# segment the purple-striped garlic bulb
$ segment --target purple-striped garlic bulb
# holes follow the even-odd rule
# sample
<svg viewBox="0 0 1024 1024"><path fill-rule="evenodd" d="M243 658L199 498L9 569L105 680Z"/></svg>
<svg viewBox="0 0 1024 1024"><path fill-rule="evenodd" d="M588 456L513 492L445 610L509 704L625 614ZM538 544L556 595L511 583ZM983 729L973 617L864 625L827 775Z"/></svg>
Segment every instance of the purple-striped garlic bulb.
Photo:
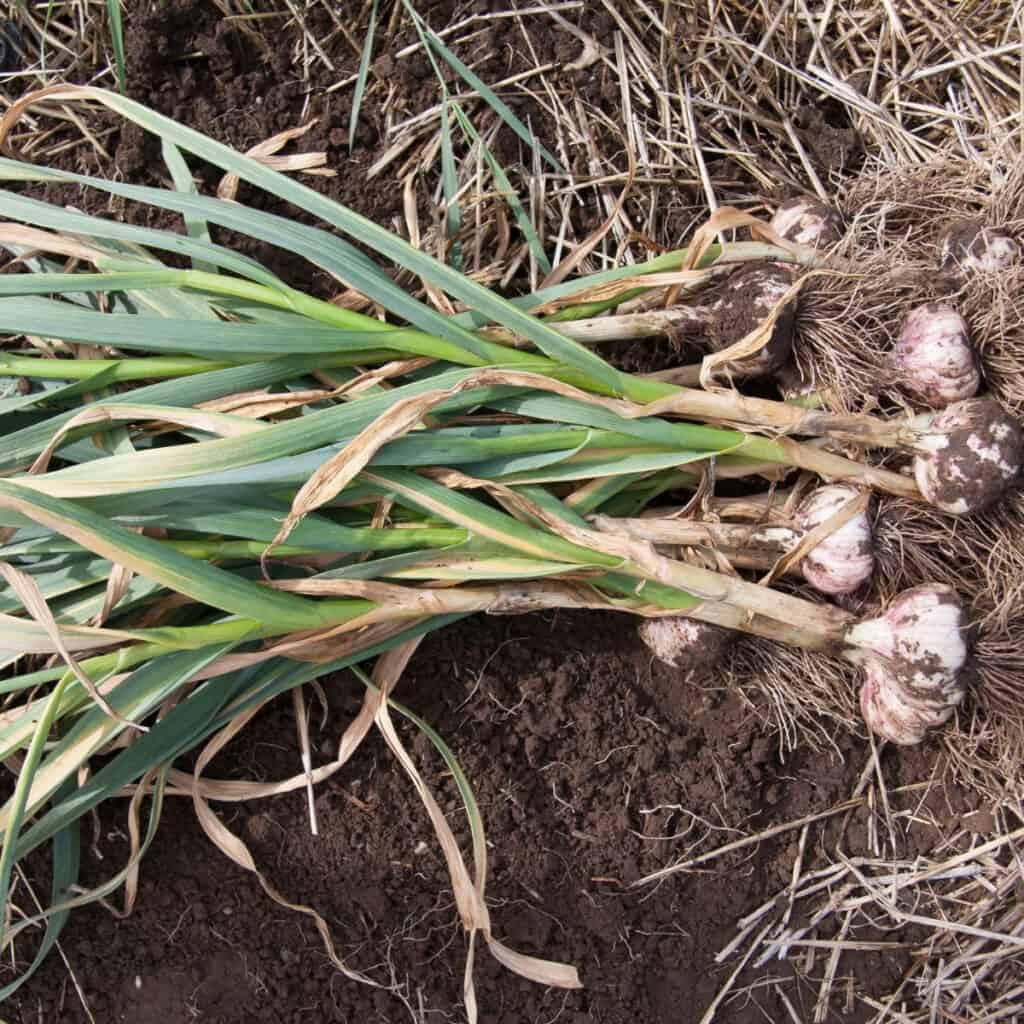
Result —
<svg viewBox="0 0 1024 1024"><path fill-rule="evenodd" d="M828 248L843 238L844 228L842 218L838 211L811 196L798 196L785 201L777 209L769 224L777 234L790 241L817 248Z"/></svg>
<svg viewBox="0 0 1024 1024"><path fill-rule="evenodd" d="M893 600L882 616L859 623L847 633L848 659L864 666L867 675L860 689L860 703L865 722L875 734L900 746L921 743L930 730L947 722L967 691L963 670L967 659L966 613L956 593L946 585L928 584L905 590Z"/></svg>
<svg viewBox="0 0 1024 1024"><path fill-rule="evenodd" d="M976 356L970 344L967 323L953 307L943 303L932 302L916 307L907 314L899 337L891 353L891 363L899 385L912 396L934 409L942 409L951 404L975 396L980 385L980 375Z"/></svg>
<svg viewBox="0 0 1024 1024"><path fill-rule="evenodd" d="M914 475L919 488L928 501L942 510L955 515L970 514L984 509L999 499L1010 483L1018 477L1024 455L1024 437L1019 423L992 398L972 398L951 405L935 415L921 434L915 446Z"/></svg>
<svg viewBox="0 0 1024 1024"><path fill-rule="evenodd" d="M684 682L695 682L715 669L718 661L732 643L735 636L730 630L683 616L667 616L643 619L638 628L640 638L658 660L681 671Z"/></svg>
<svg viewBox="0 0 1024 1024"><path fill-rule="evenodd" d="M941 245L941 266L943 271L957 273L968 276L980 273L994 273L1004 270L1018 262L1020 258L1020 246L1012 237L985 226L978 220L962 220L951 225L943 235Z"/></svg>
<svg viewBox="0 0 1024 1024"><path fill-rule="evenodd" d="M807 553L800 562L801 573L809 584L822 593L835 596L853 593L872 576L875 561L873 532L867 510L862 509L833 531ZM841 485L821 486L805 499L798 508L796 518L798 526L806 532L822 524L834 515L845 505L859 496L859 492L852 487Z"/></svg>

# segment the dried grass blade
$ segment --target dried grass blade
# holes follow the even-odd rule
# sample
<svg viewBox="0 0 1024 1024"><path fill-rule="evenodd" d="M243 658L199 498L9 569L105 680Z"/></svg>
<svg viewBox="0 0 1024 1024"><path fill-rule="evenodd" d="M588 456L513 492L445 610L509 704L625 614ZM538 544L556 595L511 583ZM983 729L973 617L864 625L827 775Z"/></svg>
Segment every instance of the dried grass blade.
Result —
<svg viewBox="0 0 1024 1024"><path fill-rule="evenodd" d="M35 581L32 577L6 562L0 562L0 574L22 602L29 615L45 630L55 649L87 692L92 700L111 718L130 728L145 732L145 727L124 718L113 708L82 669L65 644L61 631Z"/></svg>
<svg viewBox="0 0 1024 1024"><path fill-rule="evenodd" d="M256 144L246 151L246 155L276 170L294 170L321 167L326 163L326 153L299 154L302 160L297 165L292 158L284 158L289 162L283 165L270 159L282 149L288 142L305 135L318 121L314 118L303 126L282 131ZM217 187L216 194L219 199L231 201L235 201L240 181L238 175L229 173L224 175Z"/></svg>
<svg viewBox="0 0 1024 1024"><path fill-rule="evenodd" d="M328 924L313 908L291 902L262 874L246 844L229 830L213 811L200 787L202 773L212 758L249 723L265 702L260 702L238 716L211 739L203 748L197 760L194 773L191 777L193 803L199 823L208 837L222 853L242 868L253 873L269 897L281 906L311 918L321 938L328 956L336 968L348 978L378 988L383 987L367 975L351 968L343 961L336 951Z"/></svg>

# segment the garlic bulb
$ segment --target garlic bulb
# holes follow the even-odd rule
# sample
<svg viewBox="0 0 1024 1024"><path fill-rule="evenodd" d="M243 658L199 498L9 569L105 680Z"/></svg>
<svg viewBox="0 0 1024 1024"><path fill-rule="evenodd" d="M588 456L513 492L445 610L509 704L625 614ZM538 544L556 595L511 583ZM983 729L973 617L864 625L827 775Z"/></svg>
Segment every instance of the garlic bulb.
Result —
<svg viewBox="0 0 1024 1024"><path fill-rule="evenodd" d="M840 213L812 196L799 196L788 200L779 206L769 224L775 232L787 240L817 248L826 248L838 242L845 233Z"/></svg>
<svg viewBox="0 0 1024 1024"><path fill-rule="evenodd" d="M867 673L859 696L865 721L876 734L902 746L921 742L928 730L946 722L967 691L962 672L967 659L966 616L958 596L950 587L930 583L900 593L880 617L856 624L847 635L847 658L866 667Z"/></svg>
<svg viewBox="0 0 1024 1024"><path fill-rule="evenodd" d="M874 545L872 527L866 511L862 510L816 545L802 559L800 567L805 580L820 592L831 595L840 595L852 593L871 577L874 569ZM853 488L841 485L821 486L801 503L796 516L797 522L804 531L808 531L824 523L849 501L858 497L859 492Z"/></svg>
<svg viewBox="0 0 1024 1024"><path fill-rule="evenodd" d="M784 267L774 263L751 263L732 273L722 287L722 293L713 306L715 347L720 350L739 341L764 321L794 283L790 272ZM791 301L779 313L770 339L760 351L732 362L728 368L739 376L763 376L779 368L787 361L792 349L796 301Z"/></svg>
<svg viewBox="0 0 1024 1024"><path fill-rule="evenodd" d="M943 235L941 246L941 266L944 271L968 275L978 273L993 273L1006 269L1019 261L1021 248L1013 238L985 226L978 220L964 220L953 224Z"/></svg>
<svg viewBox="0 0 1024 1024"><path fill-rule="evenodd" d="M665 617L644 619L638 627L639 637L659 661L682 671L684 681L693 682L714 669L718 660L732 642L734 634L722 627L701 622L685 616Z"/></svg>
<svg viewBox="0 0 1024 1024"><path fill-rule="evenodd" d="M925 497L935 506L954 515L973 513L987 507L997 500L1019 473L1024 452L1021 426L991 398L973 398L951 405L935 415L917 442L914 463L915 480Z"/></svg>
<svg viewBox="0 0 1024 1024"><path fill-rule="evenodd" d="M929 730L943 725L953 714L954 706L930 706L908 698L902 690L893 684L883 665L873 664L867 667L866 677L859 692L861 712L867 726L877 735L898 745L914 745L923 741Z"/></svg>
<svg viewBox="0 0 1024 1024"><path fill-rule="evenodd" d="M891 354L891 362L899 383L906 391L932 408L941 409L952 403L973 397L978 392L980 377L977 360L969 342L967 324L955 309L943 303L929 303L912 309L905 318L900 336Z"/></svg>

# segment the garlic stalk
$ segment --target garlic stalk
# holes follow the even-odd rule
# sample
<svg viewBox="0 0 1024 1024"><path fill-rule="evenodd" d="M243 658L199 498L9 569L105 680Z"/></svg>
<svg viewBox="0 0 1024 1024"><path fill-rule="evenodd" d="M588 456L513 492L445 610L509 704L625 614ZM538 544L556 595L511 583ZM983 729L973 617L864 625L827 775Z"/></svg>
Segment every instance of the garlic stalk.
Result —
<svg viewBox="0 0 1024 1024"><path fill-rule="evenodd" d="M560 333L584 344L662 337L685 337L719 352L737 342L764 322L792 285L794 279L783 265L772 263L749 263L730 274L722 283L694 297L705 301L687 304L679 303L669 308L560 322L556 325ZM760 351L729 364L727 369L738 377L762 376L783 366L791 352L796 302L791 300L777 318L770 339ZM678 382L698 383L700 367L696 366L662 373L660 377Z"/></svg>

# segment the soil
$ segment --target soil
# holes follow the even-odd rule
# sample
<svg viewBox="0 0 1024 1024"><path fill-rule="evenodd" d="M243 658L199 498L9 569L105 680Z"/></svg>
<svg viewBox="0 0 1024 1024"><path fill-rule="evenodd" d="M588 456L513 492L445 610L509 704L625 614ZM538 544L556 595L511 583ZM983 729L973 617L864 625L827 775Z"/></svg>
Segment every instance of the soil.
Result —
<svg viewBox="0 0 1024 1024"><path fill-rule="evenodd" d="M496 936L517 950L577 965L585 988L569 993L524 982L478 951L477 991L482 1021L697 1022L733 964L715 967L714 956L733 936L736 920L784 887L792 871L797 831L724 856L705 869L671 876L658 886L629 889L630 883L683 857L699 840L708 850L743 834L829 808L852 792L866 754L858 741L843 741L844 761L800 751L783 763L763 725L764 711L736 691L681 686L677 672L652 661L628 620L608 613L477 618L428 637L414 658L397 694L446 739L475 788L489 838L489 898ZM169 799L160 833L143 865L137 909L124 921L96 908L73 915L61 942L96 1020L134 1024L401 1021L411 1013L398 994L350 982L329 963L312 923L270 901L254 878L217 853L197 825L188 800ZM311 905L327 920L346 964L398 989L416 1011L458 1013L465 948L445 868L424 811L381 740L373 737L343 771L316 789L320 836L311 836L303 793L222 808L224 822L247 843L261 869L290 901ZM209 777L270 780L298 772L291 702L283 699L264 714L206 770ZM62 963L55 957L10 1001L8 1020L86 1021ZM105 809L85 856L85 884L98 882L124 860L128 849L123 806ZM315 708L314 748L325 762L362 696L351 675L328 678L326 725ZM463 821L462 805L441 760L421 735L399 728L453 825ZM841 972L869 994L883 994L897 982L903 961L868 952L844 957ZM716 1019L732 1024L784 1019L785 1010L772 987L756 988L721 1008ZM810 1017L824 965L821 957L804 975L779 966L770 972L804 1020ZM916 754L886 764L893 784L927 770L927 757ZM855 818L849 829L850 850L857 853L863 823ZM862 1021L837 1007L833 1020Z"/></svg>
<svg viewBox="0 0 1024 1024"><path fill-rule="evenodd" d="M853 792L868 753L862 741L840 736L834 755L799 751L782 761L757 692L680 686L676 672L652 662L626 618L582 614L473 619L427 638L402 681L399 696L440 731L475 786L489 840L489 896L496 935L519 951L575 964L585 985L578 993L543 988L505 971L478 945L475 978L483 1022L698 1022L733 965L713 963L740 918L784 887L792 871L797 831L726 855L698 871L676 874L655 887L629 888L638 879L700 849L831 806ZM343 771L316 789L320 836L310 835L304 794L220 808L225 823L248 844L261 870L290 900L311 905L329 922L340 955L386 987L375 989L349 981L331 965L311 921L270 901L254 876L221 857L202 833L187 800L169 798L159 834L142 866L137 907L123 920L96 906L74 914L62 936L63 951L95 1021L134 1024L382 1021L460 1019L465 946L446 871L425 813L382 741L372 737ZM290 58L294 36L275 46L269 29L250 37L203 0L173 0L126 17L129 95L241 149L312 117L318 124L295 147L324 152L337 177L303 179L388 227L402 214L401 189L388 173L367 183L364 170L382 155L382 114L375 98L365 104L353 155L346 140L351 90L324 95L323 88L356 72L359 51L335 31L327 68L314 60L308 100ZM723 1024L787 1019L781 990L802 1019L810 1019L826 962L823 957L746 976L715 1018ZM284 699L268 709L207 770L211 777L273 780L298 771L292 704ZM62 959L54 955L2 1010L11 1023L88 1020ZM127 856L125 807L117 804L84 826L83 885L106 878ZM385 54L373 66L398 91L393 113L413 114L436 101L436 82L423 55L398 64ZM343 674L325 681L326 723L315 713L315 745L325 761L362 697L359 683ZM157 150L139 131L117 128L107 139L116 172L131 181L159 180ZM902 958L864 951L843 957L837 993L849 975L869 995L890 991L906 964ZM463 821L458 796L442 762L422 737L398 726L453 824ZM515 25L497 21L477 73L491 81L514 71ZM615 109L619 86L603 71L562 72L597 105ZM893 783L927 777L934 753L929 748L885 761ZM580 42L568 33L536 33L540 60L572 61ZM307 268L248 240L243 246L286 278L310 287ZM587 13L586 30L610 46L615 22L604 10ZM524 99L516 110L544 138L546 112ZM87 146L65 155L65 165L96 173L95 156ZM859 1021L865 1014L838 996L827 1019ZM454 3L419 4L435 25L451 20ZM329 33L327 4L306 10L319 38ZM820 146L848 155L851 140L823 135ZM47 865L37 862L31 880L45 894ZM849 822L849 848L857 851L863 823ZM219 176L198 166L203 188L212 190ZM268 201L243 188L240 200L270 207ZM20 966L34 954L26 943L16 951ZM808 141L822 133L808 120Z"/></svg>

